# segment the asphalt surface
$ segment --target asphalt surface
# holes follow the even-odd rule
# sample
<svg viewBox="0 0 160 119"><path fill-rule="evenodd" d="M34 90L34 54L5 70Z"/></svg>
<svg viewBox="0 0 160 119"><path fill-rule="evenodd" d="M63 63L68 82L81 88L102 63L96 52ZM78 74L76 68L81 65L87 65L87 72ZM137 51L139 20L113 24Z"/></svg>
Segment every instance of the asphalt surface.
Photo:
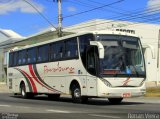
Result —
<svg viewBox="0 0 160 119"><path fill-rule="evenodd" d="M72 101L70 97L63 96L57 101L49 100L47 96L44 95L35 97L34 99L23 99L19 96L15 96L11 93L0 93L0 114L1 112L0 118L5 119L142 119L160 119L160 101L159 103L160 98L135 98L125 99L121 104L117 105L111 105L108 101L107 99L90 99L88 103L86 104L80 104L72 103Z"/></svg>

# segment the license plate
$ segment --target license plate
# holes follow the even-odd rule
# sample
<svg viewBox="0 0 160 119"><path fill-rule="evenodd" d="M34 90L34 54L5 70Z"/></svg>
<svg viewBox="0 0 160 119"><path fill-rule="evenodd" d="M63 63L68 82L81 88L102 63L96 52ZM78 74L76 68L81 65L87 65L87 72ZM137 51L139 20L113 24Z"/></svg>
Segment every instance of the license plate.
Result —
<svg viewBox="0 0 160 119"><path fill-rule="evenodd" d="M127 97L131 97L131 93L124 93L123 92L122 97L127 98Z"/></svg>

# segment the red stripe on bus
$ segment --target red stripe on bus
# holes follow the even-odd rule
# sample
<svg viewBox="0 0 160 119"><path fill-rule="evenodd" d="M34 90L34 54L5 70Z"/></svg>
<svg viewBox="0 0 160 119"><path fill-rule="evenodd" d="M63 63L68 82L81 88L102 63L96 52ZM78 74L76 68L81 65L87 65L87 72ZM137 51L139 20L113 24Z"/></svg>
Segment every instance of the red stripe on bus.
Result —
<svg viewBox="0 0 160 119"><path fill-rule="evenodd" d="M35 74L33 70L32 65L29 65L29 70L32 76L39 84L43 86L49 90L54 91L52 92L56 92L56 90L51 89L46 86L46 85L41 82L40 81Z"/></svg>
<svg viewBox="0 0 160 119"><path fill-rule="evenodd" d="M37 89L35 84L31 77L25 72L26 71L21 70L26 76L28 78L31 83L32 88L34 93L37 93Z"/></svg>

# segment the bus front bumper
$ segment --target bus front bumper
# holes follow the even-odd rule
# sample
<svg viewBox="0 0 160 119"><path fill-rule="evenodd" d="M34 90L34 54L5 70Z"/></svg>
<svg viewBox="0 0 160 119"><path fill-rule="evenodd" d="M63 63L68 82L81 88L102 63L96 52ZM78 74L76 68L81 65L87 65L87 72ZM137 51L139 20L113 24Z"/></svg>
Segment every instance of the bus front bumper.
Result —
<svg viewBox="0 0 160 119"><path fill-rule="evenodd" d="M98 97L102 97L113 98L126 98L135 97L144 96L146 93L146 89L144 88L112 88L110 89L109 89L105 92L101 93Z"/></svg>

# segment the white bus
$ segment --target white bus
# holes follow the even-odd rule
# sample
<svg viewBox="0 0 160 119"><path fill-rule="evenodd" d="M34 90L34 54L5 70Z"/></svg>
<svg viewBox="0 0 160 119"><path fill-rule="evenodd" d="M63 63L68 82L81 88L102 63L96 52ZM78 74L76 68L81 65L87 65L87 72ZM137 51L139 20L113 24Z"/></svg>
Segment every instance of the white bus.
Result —
<svg viewBox="0 0 160 119"><path fill-rule="evenodd" d="M61 94L67 94L71 95L74 102L86 102L88 98L92 98L101 97L108 98L109 102L114 103L120 103L122 99L128 97L141 96L145 94L145 79L146 75L144 59L142 51L141 43L139 38L130 34L129 35L115 31L97 31L91 32L79 33L55 39L32 45L18 49L12 50L9 52L8 75L8 83L10 89L16 94L20 94L24 98L32 97L39 94L45 94L52 98L59 98Z"/></svg>

